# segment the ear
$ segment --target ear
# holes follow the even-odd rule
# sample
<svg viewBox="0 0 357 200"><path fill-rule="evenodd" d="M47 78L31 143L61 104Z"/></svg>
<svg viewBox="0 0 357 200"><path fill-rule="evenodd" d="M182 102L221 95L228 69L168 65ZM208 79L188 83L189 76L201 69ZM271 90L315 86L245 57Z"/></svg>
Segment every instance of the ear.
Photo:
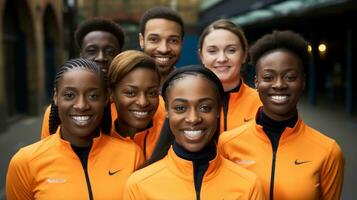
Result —
<svg viewBox="0 0 357 200"><path fill-rule="evenodd" d="M53 98L54 103L57 107L57 100L58 96L57 98L57 93L56 89L54 89L54 93Z"/></svg>
<svg viewBox="0 0 357 200"><path fill-rule="evenodd" d="M141 48L144 49L144 37L140 32L139 34L139 43Z"/></svg>
<svg viewBox="0 0 357 200"><path fill-rule="evenodd" d="M258 82L256 74L254 77L254 82L256 90L258 87Z"/></svg>

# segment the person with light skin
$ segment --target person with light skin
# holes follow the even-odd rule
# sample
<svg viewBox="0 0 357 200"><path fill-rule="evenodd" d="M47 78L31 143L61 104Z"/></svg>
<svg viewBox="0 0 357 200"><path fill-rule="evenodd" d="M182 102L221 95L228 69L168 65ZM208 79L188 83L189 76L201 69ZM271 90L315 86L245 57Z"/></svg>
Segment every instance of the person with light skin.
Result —
<svg viewBox="0 0 357 200"><path fill-rule="evenodd" d="M224 157L256 173L262 181L266 199L275 200L285 199L298 200L302 199L306 200L325 199L323 200L340 199L344 170L344 160L342 151L336 141L305 124L298 113L297 105L306 85L306 69L310 60L305 39L297 33L290 31L273 31L257 40L250 50L251 61L256 68L255 84L263 105L257 112L254 120L243 126L222 134L220 138L219 147Z"/></svg>
<svg viewBox="0 0 357 200"><path fill-rule="evenodd" d="M124 194L124 199L203 199L207 200L214 199L264 199L261 185L257 176L250 172L221 157L216 148L219 132L219 122L223 91L223 88L215 74L209 70L200 66L186 66L174 70L167 78L162 87L162 95L165 101L167 118L159 140L151 157L146 163L145 167L135 172L131 175L126 184Z"/></svg>
<svg viewBox="0 0 357 200"><path fill-rule="evenodd" d="M225 93L223 107L221 126L221 130L225 131L233 129L253 119L257 110L261 105L257 92L246 84L243 81L240 74L241 67L247 58L248 50L248 44L242 29L229 20L222 19L214 22L205 28L201 34L199 41L199 52L200 58L204 66L214 72L219 78L224 88Z"/></svg>
<svg viewBox="0 0 357 200"><path fill-rule="evenodd" d="M121 27L113 21L108 19L100 18L94 18L83 22L78 27L75 32L74 36L76 45L80 50L80 57L88 59L93 61L97 63L106 74L110 64L114 57L121 52L125 41L124 33ZM49 118L51 107L52 106L48 106L45 112L42 125L41 134L41 139L42 139L56 132L56 130L49 130ZM115 113L115 110L111 110Z"/></svg>
<svg viewBox="0 0 357 200"><path fill-rule="evenodd" d="M183 44L184 32L184 26L183 21L180 15L175 11L167 7L162 6L158 6L150 9L145 12L141 17L139 27L140 31L139 36L139 43L144 52L154 59L159 70L161 78L161 84L165 80L166 76L172 71L180 56L181 50Z"/></svg>
<svg viewBox="0 0 357 200"><path fill-rule="evenodd" d="M6 195L8 200L45 199L121 199L125 182L129 176L143 161L143 155L139 146L132 141L119 140L109 136L111 128L110 112L106 111L110 107L109 100L108 81L106 75L96 63L82 58L77 58L65 62L59 69L54 82L54 91L50 124L51 128L57 131L56 133L38 142L22 148L14 155L10 162L6 178Z"/></svg>
<svg viewBox="0 0 357 200"><path fill-rule="evenodd" d="M165 117L165 111L163 99L159 96L160 80L159 70L156 67L154 59L140 51L133 50L129 50L121 53L114 58L109 69L108 74L110 85L112 104L112 109L118 110L118 114L111 114L114 122L112 129L111 136L135 141L140 146L144 153L145 158L149 158L159 137L161 128Z"/></svg>

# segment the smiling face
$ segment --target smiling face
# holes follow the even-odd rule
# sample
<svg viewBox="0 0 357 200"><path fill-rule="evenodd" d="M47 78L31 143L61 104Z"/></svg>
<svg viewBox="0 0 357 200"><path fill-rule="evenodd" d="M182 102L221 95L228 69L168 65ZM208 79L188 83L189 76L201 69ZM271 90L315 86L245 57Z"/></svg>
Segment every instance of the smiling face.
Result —
<svg viewBox="0 0 357 200"><path fill-rule="evenodd" d="M165 19L157 18L148 20L145 26L145 31L144 35L140 34L139 36L139 40L141 48L143 48L144 52L154 59L161 75L165 76L170 73L175 65L179 58L183 41L181 30L181 26L177 22Z"/></svg>
<svg viewBox="0 0 357 200"><path fill-rule="evenodd" d="M107 102L107 98L103 83L101 80L99 75L93 72L83 69L73 69L65 72L63 76L59 81L57 87L54 97L54 102L58 107L58 113L62 123L61 132L61 136L75 146L87 146L91 143L92 139L96 135L95 132L101 121L103 114L104 107Z"/></svg>
<svg viewBox="0 0 357 200"><path fill-rule="evenodd" d="M168 89L167 98L167 113L169 120L171 129L177 143L184 147L187 150L191 152L197 152L207 145L211 140L216 131L218 122L219 112L217 97L217 92L211 82L205 78L204 78L199 75L196 76L192 75L187 75L185 77L175 80L172 86Z"/></svg>
<svg viewBox="0 0 357 200"><path fill-rule="evenodd" d="M148 126L152 119L156 111L159 104L159 85L160 83L158 75L153 69L146 68L138 66L117 83L112 93L112 99L114 99L118 113L119 127L122 131L129 130L136 132L144 129Z"/></svg>
<svg viewBox="0 0 357 200"><path fill-rule="evenodd" d="M284 50L276 50L266 54L258 60L256 70L257 68L255 83L261 100L263 104L263 110L266 115L275 120L282 121L290 118L295 114L298 101L305 87L305 77L301 60L294 54Z"/></svg>
<svg viewBox="0 0 357 200"><path fill-rule="evenodd" d="M120 53L120 45L118 39L112 34L108 32L102 31L92 31L87 34L83 39L81 51L81 57L84 58L91 60L97 63L106 73L108 69L111 62L115 56L119 53Z"/></svg>
<svg viewBox="0 0 357 200"><path fill-rule="evenodd" d="M241 64L246 60L246 54L243 49L240 41L238 37L233 33L227 30L223 29L217 29L210 32L204 39L202 45L202 49L200 49L200 57L203 64L217 75L221 81L224 87L225 91L232 89L238 85L240 81L240 72Z"/></svg>

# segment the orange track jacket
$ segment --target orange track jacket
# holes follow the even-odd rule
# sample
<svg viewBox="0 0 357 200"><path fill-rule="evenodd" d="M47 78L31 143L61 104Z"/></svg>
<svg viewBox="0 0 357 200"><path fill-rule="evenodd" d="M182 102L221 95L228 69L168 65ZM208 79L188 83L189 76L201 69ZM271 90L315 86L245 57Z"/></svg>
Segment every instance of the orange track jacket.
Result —
<svg viewBox="0 0 357 200"><path fill-rule="evenodd" d="M135 199L139 200L144 199L152 199L189 200L196 199L196 193L194 184L193 169L192 161L185 160L177 156L171 147L166 157L159 161L147 167L137 171L129 178L126 184L124 194L124 199L128 200ZM209 166L202 180L202 186L200 194L202 199L206 200L229 199L242 199L246 200L251 199L264 199L263 191L257 176L227 160L218 155L214 160L210 161Z"/></svg>
<svg viewBox="0 0 357 200"><path fill-rule="evenodd" d="M44 199L89 199L89 192L83 167L80 160L72 148L70 143L60 138L59 132L46 138L38 142L20 149L14 156L10 162L7 175L6 186L7 200ZM92 193L94 199L122 199L123 190L126 181L129 176L143 161L142 151L134 142L120 140L102 134L93 140L93 144L89 153L87 167Z"/></svg>
<svg viewBox="0 0 357 200"><path fill-rule="evenodd" d="M223 156L232 161L250 170L255 173L261 178L263 184L266 199L269 199L269 192L272 185L274 189L273 194L275 200L289 199L290 200L303 200L324 199L326 200L339 199L343 182L344 162L342 152L338 144L332 139L324 135L308 126L299 118L294 128L286 128L281 136L275 158L275 168L272 166L273 162L273 157L272 146L269 139L263 130L263 127L257 124L255 120L234 130L221 134L219 144L219 148Z"/></svg>
<svg viewBox="0 0 357 200"><path fill-rule="evenodd" d="M222 111L221 113L221 131L227 131L235 128L249 121L253 120L258 109L262 104L259 97L258 93L247 85L241 79L241 85L238 92L230 92L229 95L230 95L228 103L228 111L226 117ZM227 130L224 130L224 121L225 117L227 121Z"/></svg>

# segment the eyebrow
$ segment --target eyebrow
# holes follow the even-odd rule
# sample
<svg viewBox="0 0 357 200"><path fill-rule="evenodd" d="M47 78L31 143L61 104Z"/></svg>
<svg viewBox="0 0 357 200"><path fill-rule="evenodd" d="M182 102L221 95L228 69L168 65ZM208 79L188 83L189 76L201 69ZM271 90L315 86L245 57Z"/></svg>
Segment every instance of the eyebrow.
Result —
<svg viewBox="0 0 357 200"><path fill-rule="evenodd" d="M203 97L205 98L201 98L197 101L200 103L206 101L215 101L215 99L208 97ZM176 102L174 101L185 102L189 102L189 100L182 98L176 98L172 101Z"/></svg>

